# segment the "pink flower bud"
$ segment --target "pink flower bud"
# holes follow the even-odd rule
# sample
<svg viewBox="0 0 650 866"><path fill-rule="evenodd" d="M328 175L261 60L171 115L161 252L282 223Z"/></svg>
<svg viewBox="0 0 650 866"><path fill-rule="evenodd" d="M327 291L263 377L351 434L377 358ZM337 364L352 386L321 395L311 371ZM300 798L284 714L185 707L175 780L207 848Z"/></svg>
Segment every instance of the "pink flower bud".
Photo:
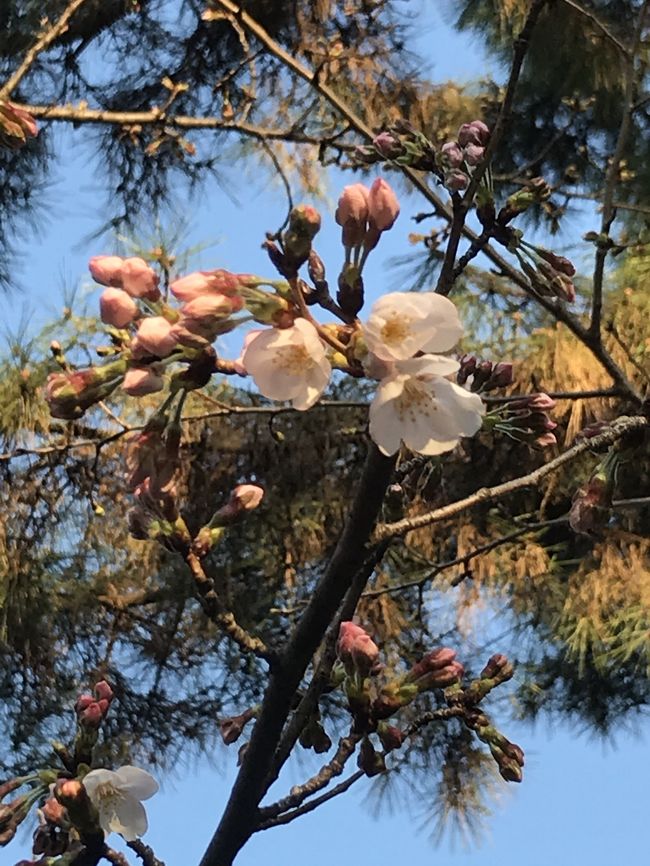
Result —
<svg viewBox="0 0 650 866"><path fill-rule="evenodd" d="M556 401L554 400L546 394L542 392L531 395L526 399L526 406L532 410L545 412L553 409L556 405Z"/></svg>
<svg viewBox="0 0 650 866"><path fill-rule="evenodd" d="M264 490L260 486L252 484L243 484L235 487L230 496L230 502L240 510L249 511L256 509L260 504L264 496Z"/></svg>
<svg viewBox="0 0 650 866"><path fill-rule="evenodd" d="M182 306L181 313L184 320L194 319L195 320L208 318L215 319L220 319L225 318L241 309L243 305L243 299L237 296L233 297L229 297L219 294L206 294L197 297Z"/></svg>
<svg viewBox="0 0 650 866"><path fill-rule="evenodd" d="M321 217L318 211L313 206L305 205L297 205L291 211L289 217L289 226L288 231L297 235L307 237L312 240L320 230L321 224Z"/></svg>
<svg viewBox="0 0 650 866"><path fill-rule="evenodd" d="M463 124L458 131L458 142L463 148L470 144L481 146L485 146L489 142L490 132L486 124L479 120L475 120L470 123Z"/></svg>
<svg viewBox="0 0 650 866"><path fill-rule="evenodd" d="M100 255L91 258L89 262L89 268L91 275L95 281L104 286L118 287L122 287L122 269L124 261L121 257Z"/></svg>
<svg viewBox="0 0 650 866"><path fill-rule="evenodd" d="M168 320L161 316L145 317L140 323L136 336L132 344L132 352L134 357L141 358L147 355L154 355L160 358L166 357L173 351L177 344L172 325Z"/></svg>
<svg viewBox="0 0 650 866"><path fill-rule="evenodd" d="M216 270L193 272L172 282L170 286L170 291L181 302L189 302L201 296L211 292L227 295L235 295L241 285L240 276L221 269Z"/></svg>
<svg viewBox="0 0 650 866"><path fill-rule="evenodd" d="M475 166L482 161L486 149L474 144L470 144L465 147L464 152L465 161L471 166Z"/></svg>
<svg viewBox="0 0 650 866"><path fill-rule="evenodd" d="M2 113L10 119L17 123L26 137L36 137L38 133L38 126L35 119L30 113L10 102L4 102L1 106Z"/></svg>
<svg viewBox="0 0 650 866"><path fill-rule="evenodd" d="M379 650L365 630L350 621L341 623L337 645L337 653L339 658L345 666L348 673L357 672L362 676L367 676L377 662L379 655Z"/></svg>
<svg viewBox="0 0 650 866"><path fill-rule="evenodd" d="M122 280L121 286L132 298L141 298L153 301L159 300L160 294L158 287L158 274L140 257L131 257L123 261L121 274Z"/></svg>
<svg viewBox="0 0 650 866"><path fill-rule="evenodd" d="M551 432L546 432L535 439L535 443L541 447L546 447L551 446L557 444L557 439L555 435Z"/></svg>
<svg viewBox="0 0 650 866"><path fill-rule="evenodd" d="M353 224L357 227L365 229L365 224L368 218L369 206L369 199L370 191L366 186L360 183L345 186L338 201L338 205L335 214L335 219L337 224L344 227L349 223Z"/></svg>
<svg viewBox="0 0 650 866"><path fill-rule="evenodd" d="M162 390L164 386L164 378L160 375L151 367L134 367L128 370L124 378L122 389L131 396L142 396Z"/></svg>
<svg viewBox="0 0 650 866"><path fill-rule="evenodd" d="M464 163L464 154L457 142L447 142L441 147L442 163L450 168L458 168Z"/></svg>
<svg viewBox="0 0 650 866"><path fill-rule="evenodd" d="M464 190L469 184L469 177L466 173L459 169L453 169L453 170L446 172L444 176L444 184L447 189L452 192L456 192Z"/></svg>
<svg viewBox="0 0 650 866"><path fill-rule="evenodd" d="M138 314L138 307L134 300L125 292L121 289L109 287L105 289L100 298L100 313L102 322L109 325L119 328L123 328L134 320Z"/></svg>
<svg viewBox="0 0 650 866"><path fill-rule="evenodd" d="M98 700L105 700L110 703L114 699L114 694L113 690L107 681L101 679L94 687L94 693Z"/></svg>
<svg viewBox="0 0 650 866"><path fill-rule="evenodd" d="M371 186L368 198L368 219L370 226L381 232L387 231L392 227L400 213L399 203L394 192L388 183L382 178L377 178Z"/></svg>
<svg viewBox="0 0 650 866"><path fill-rule="evenodd" d="M77 700L75 704L75 710L78 714L83 711L89 707L95 700L93 696L89 694L82 694Z"/></svg>

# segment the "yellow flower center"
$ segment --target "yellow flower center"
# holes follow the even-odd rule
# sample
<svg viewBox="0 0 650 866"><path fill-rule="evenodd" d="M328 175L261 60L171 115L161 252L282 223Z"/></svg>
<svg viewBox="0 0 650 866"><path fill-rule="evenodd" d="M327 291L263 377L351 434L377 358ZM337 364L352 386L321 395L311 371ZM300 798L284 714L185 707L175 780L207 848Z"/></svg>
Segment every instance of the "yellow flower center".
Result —
<svg viewBox="0 0 650 866"><path fill-rule="evenodd" d="M411 318L394 312L394 314L386 319L381 329L381 337L384 342L389 345L400 345L407 337L411 336Z"/></svg>
<svg viewBox="0 0 650 866"><path fill-rule="evenodd" d="M301 375L314 366L315 362L305 347L301 345L289 345L277 349L274 355L273 363L286 373L297 375Z"/></svg>
<svg viewBox="0 0 650 866"><path fill-rule="evenodd" d="M406 381L402 392L396 401L396 409L401 421L409 420L414 423L419 415L432 416L437 409L435 402L435 395L432 391L431 386L427 386L422 382L412 377Z"/></svg>

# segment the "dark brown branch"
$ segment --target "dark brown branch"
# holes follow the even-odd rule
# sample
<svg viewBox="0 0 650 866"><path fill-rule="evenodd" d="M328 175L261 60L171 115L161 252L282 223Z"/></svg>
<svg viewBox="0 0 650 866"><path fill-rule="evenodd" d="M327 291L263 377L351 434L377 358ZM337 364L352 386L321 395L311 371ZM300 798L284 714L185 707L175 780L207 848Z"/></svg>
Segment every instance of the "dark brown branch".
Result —
<svg viewBox="0 0 650 866"><path fill-rule="evenodd" d="M350 734L346 737L341 739L334 757L306 782L293 788L290 794L273 804L259 810L259 815L262 822L277 816L299 806L308 798L328 785L331 780L342 773L349 758L353 755L361 736Z"/></svg>
<svg viewBox="0 0 650 866"><path fill-rule="evenodd" d="M629 57L630 51L623 45L598 16L574 0L560 0L566 5L572 8L581 15L589 20L603 35L610 42L618 49L625 58Z"/></svg>
<svg viewBox="0 0 650 866"><path fill-rule="evenodd" d="M366 555L365 545L371 533L394 467L394 460L384 457L373 444L370 449L353 504L340 539L324 573L317 585L309 603L288 641L279 666L271 675L258 718L239 773L221 821L201 861L201 866L230 866L237 853L256 829L259 804L269 785L268 776L272 766L274 753L290 711L295 694L304 673L345 595L350 579L360 568Z"/></svg>
<svg viewBox="0 0 650 866"><path fill-rule="evenodd" d="M361 770L357 770L356 772L324 794L312 800L289 812L263 822L255 830L260 831L287 824L303 815L315 810L320 805L347 791L355 782L365 777L365 773Z"/></svg>
<svg viewBox="0 0 650 866"><path fill-rule="evenodd" d="M158 859L155 855L151 847L142 842L139 838L135 840L127 843L128 847L135 852L142 862L144 866L165 866L164 862Z"/></svg>

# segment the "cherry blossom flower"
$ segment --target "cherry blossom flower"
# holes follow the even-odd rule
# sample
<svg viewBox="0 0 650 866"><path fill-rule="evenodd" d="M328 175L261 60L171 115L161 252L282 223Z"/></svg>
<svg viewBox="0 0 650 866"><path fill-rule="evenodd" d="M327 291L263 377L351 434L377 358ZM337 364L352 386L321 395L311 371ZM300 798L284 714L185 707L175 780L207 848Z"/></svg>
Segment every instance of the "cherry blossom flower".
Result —
<svg viewBox="0 0 650 866"><path fill-rule="evenodd" d="M418 352L444 352L452 348L464 332L455 306L449 299L434 293L410 293L394 292L382 296L372 307L368 321L363 327L363 334L368 348L376 357L385 361L406 360Z"/></svg>
<svg viewBox="0 0 650 866"><path fill-rule="evenodd" d="M119 833L128 842L133 841L147 832L148 824L146 814L141 802L153 796L158 790L158 783L147 771L128 765L114 771L99 769L92 770L83 778L83 784L91 801L98 811L100 826L107 835L111 832Z"/></svg>
<svg viewBox="0 0 650 866"><path fill-rule="evenodd" d="M413 451L428 455L437 455L453 449L461 436L472 436L480 429L485 409L480 397L447 380L443 377L457 371L459 364L452 359L430 355L397 362L392 374L381 380L370 408L370 434L382 453L390 455L396 452L402 442Z"/></svg>
<svg viewBox="0 0 650 866"><path fill-rule="evenodd" d="M265 329L258 333L245 348L242 358L243 367L253 378L261 393L268 398L276 400L290 400L294 408L302 411L310 408L319 398L329 381L331 370L324 346L314 326L304 318L298 318L290 328L280 329Z"/></svg>

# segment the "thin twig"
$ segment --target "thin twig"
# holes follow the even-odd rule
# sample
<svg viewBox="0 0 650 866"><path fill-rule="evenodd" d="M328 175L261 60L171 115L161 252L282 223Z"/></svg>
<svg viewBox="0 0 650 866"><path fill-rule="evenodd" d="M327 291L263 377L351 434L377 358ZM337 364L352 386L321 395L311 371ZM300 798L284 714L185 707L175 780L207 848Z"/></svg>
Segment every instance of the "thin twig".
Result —
<svg viewBox="0 0 650 866"><path fill-rule="evenodd" d="M69 22L74 14L87 0L71 0L59 19L52 25L45 28L41 36L26 53L19 66L0 89L0 101L8 99L34 64L39 54L45 50L62 34L66 31Z"/></svg>
<svg viewBox="0 0 650 866"><path fill-rule="evenodd" d="M209 619L220 627L244 652L252 654L265 661L272 667L277 661L276 656L261 639L249 634L236 620L234 614L225 607L215 588L214 582L206 573L198 556L190 549L185 558L192 574L202 607Z"/></svg>
<svg viewBox="0 0 650 866"><path fill-rule="evenodd" d="M350 733L340 740L336 753L331 760L320 769L318 773L302 784L294 787L288 795L276 802L259 810L259 815L262 822L269 819L274 818L281 814L299 806L309 797L326 787L333 778L341 775L349 758L353 755L361 736Z"/></svg>
<svg viewBox="0 0 650 866"><path fill-rule="evenodd" d="M311 812L324 803L345 792L356 782L365 777L366 774L361 770L357 770L356 772L324 794L319 797L313 799L290 812L278 816L262 823L256 828L256 832L266 830L276 826L285 825L302 816Z"/></svg>
<svg viewBox="0 0 650 866"><path fill-rule="evenodd" d="M482 488L466 498L421 515L378 526L373 537L377 540L400 536L412 531L454 516L480 503L494 501L520 489L535 485L545 477L573 460L582 453L610 445L628 433L646 428L650 423L647 419L641 416L623 416L612 423L609 428L597 436L581 441L563 454L527 475L508 481L490 488Z"/></svg>
<svg viewBox="0 0 650 866"><path fill-rule="evenodd" d="M139 838L127 843L128 847L136 853L138 857L142 860L143 866L165 866L164 862L158 859L155 855L151 847L142 842Z"/></svg>
<svg viewBox="0 0 650 866"><path fill-rule="evenodd" d="M566 5L572 8L581 15L589 20L605 37L609 41L618 49L625 58L629 57L630 53L626 46L614 35L600 18L594 13L584 7L575 0L560 0Z"/></svg>

